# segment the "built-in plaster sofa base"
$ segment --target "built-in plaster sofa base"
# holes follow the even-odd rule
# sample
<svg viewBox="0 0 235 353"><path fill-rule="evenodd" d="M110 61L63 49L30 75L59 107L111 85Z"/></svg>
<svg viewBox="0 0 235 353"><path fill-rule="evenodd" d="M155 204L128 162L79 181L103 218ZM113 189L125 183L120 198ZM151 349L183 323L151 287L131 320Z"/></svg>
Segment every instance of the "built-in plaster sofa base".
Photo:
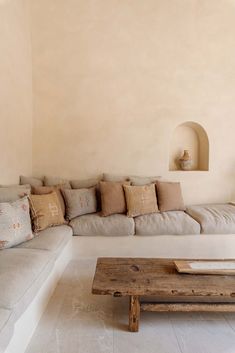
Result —
<svg viewBox="0 0 235 353"><path fill-rule="evenodd" d="M72 257L72 238L65 246L55 261L49 275L34 298L31 302L27 308L17 321L14 326L14 332L9 343L7 347L4 351L4 353L24 353L31 338L43 313L50 298L53 293L56 286L60 278L63 273L65 268Z"/></svg>

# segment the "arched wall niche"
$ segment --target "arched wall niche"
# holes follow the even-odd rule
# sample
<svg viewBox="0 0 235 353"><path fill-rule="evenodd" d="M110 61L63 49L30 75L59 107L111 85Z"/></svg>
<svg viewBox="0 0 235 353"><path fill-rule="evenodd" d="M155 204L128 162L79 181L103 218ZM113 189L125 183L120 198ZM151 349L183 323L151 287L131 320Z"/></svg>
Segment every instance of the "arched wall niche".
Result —
<svg viewBox="0 0 235 353"><path fill-rule="evenodd" d="M184 150L189 150L190 154L192 158L192 170L197 171L209 171L209 142L207 134L204 128L199 124L195 122L188 121L178 125L174 131L171 141L170 148L169 171L177 171L181 170L179 163L179 159L183 154Z"/></svg>

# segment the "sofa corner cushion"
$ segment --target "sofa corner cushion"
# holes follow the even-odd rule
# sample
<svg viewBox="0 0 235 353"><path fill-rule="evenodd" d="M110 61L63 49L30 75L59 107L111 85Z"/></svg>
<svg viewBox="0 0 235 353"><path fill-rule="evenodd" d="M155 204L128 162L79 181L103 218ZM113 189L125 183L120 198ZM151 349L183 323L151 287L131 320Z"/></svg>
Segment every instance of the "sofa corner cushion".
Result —
<svg viewBox="0 0 235 353"><path fill-rule="evenodd" d="M197 222L183 211L170 211L168 212L156 213L144 215L135 218L135 223L136 235L185 235L200 234L200 226L198 222Z"/></svg>
<svg viewBox="0 0 235 353"><path fill-rule="evenodd" d="M188 206L185 211L198 222L200 223L201 227L201 232L205 234L231 234L235 233L235 206L230 204L205 204L207 205L202 205Z"/></svg>
<svg viewBox="0 0 235 353"><path fill-rule="evenodd" d="M74 235L95 236L115 236L134 235L134 220L122 214L116 214L105 217L101 217L99 212L94 214L89 214L77 217L70 221L70 225L73 229Z"/></svg>
<svg viewBox="0 0 235 353"><path fill-rule="evenodd" d="M9 342L14 330L14 325L12 321L11 319L10 321L11 316L12 310L11 310L4 308L0 308L0 352L4 352Z"/></svg>
<svg viewBox="0 0 235 353"><path fill-rule="evenodd" d="M61 225L59 226L51 227L44 230L38 233L38 235L33 239L27 242L21 244L16 248L46 250L51 251L57 253L69 242L73 234L72 229L72 228L66 225Z"/></svg>
<svg viewBox="0 0 235 353"><path fill-rule="evenodd" d="M6 249L0 252L0 281L1 285L0 302L0 307L14 310L14 316L17 317L24 311L35 295L43 282L48 275L54 262L54 259L51 252L43 250L11 248L12 249Z"/></svg>

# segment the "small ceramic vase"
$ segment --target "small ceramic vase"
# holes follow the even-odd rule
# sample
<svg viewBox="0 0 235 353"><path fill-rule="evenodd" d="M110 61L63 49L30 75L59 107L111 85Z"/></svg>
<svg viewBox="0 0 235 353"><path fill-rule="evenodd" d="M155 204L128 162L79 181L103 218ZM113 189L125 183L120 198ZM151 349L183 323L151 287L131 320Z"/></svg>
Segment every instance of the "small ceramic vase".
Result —
<svg viewBox="0 0 235 353"><path fill-rule="evenodd" d="M184 150L184 154L183 155L179 160L180 168L183 170L188 171L186 170L191 170L192 168L192 159L190 155L188 150Z"/></svg>

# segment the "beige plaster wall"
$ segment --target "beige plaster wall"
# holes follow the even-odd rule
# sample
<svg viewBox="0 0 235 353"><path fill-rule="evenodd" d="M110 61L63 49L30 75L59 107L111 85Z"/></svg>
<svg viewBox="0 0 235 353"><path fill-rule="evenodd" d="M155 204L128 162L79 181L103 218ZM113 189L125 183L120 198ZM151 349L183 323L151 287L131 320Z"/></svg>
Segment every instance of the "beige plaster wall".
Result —
<svg viewBox="0 0 235 353"><path fill-rule="evenodd" d="M235 2L231 0L124 0L32 0L33 76L34 98L33 167L34 174L60 175L65 177L82 178L106 172L152 175L162 175L165 179L182 181L186 203L197 203L229 200L235 196L235 161L234 142L235 118ZM202 125L208 133L210 145L210 172L168 172L171 138L176 127L185 121L194 121Z"/></svg>
<svg viewBox="0 0 235 353"><path fill-rule="evenodd" d="M20 174L31 174L32 164L32 92L31 43L29 21L29 10L28 6L24 0L0 0L0 125L0 184L18 183Z"/></svg>

